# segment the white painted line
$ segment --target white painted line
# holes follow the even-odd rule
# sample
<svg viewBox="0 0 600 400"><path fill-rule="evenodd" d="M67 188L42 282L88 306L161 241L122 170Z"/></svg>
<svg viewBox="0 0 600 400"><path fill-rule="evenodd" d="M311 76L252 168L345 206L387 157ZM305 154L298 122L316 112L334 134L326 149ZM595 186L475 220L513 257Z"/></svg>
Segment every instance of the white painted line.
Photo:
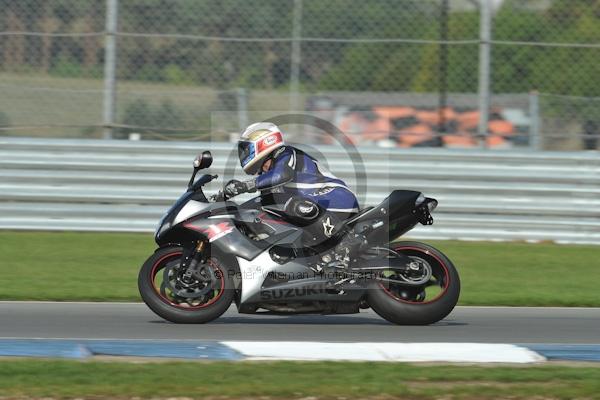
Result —
<svg viewBox="0 0 600 400"><path fill-rule="evenodd" d="M544 357L528 349L513 345L505 344L455 343L335 343L313 342L263 342L241 341L223 341L221 343L239 352L249 359L260 360L328 360L353 361L427 362L507 363L531 363L545 361Z"/></svg>

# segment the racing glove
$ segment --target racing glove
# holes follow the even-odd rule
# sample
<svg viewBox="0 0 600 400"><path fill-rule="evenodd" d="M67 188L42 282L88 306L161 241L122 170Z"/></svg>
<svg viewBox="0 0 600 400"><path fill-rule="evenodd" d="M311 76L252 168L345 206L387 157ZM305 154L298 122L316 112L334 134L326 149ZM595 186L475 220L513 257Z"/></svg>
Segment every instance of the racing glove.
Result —
<svg viewBox="0 0 600 400"><path fill-rule="evenodd" d="M224 197L228 199L241 194L249 192L251 193L256 191L256 183L255 179L248 180L243 182L238 180L232 179L226 185L223 191Z"/></svg>

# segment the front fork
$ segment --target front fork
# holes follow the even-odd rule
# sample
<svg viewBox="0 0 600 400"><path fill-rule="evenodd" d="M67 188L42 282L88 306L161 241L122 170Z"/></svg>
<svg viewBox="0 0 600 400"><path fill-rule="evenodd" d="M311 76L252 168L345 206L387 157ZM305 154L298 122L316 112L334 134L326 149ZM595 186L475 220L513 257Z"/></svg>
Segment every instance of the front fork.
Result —
<svg viewBox="0 0 600 400"><path fill-rule="evenodd" d="M204 264L209 256L207 251L208 247L206 241L200 240L201 241L192 242L183 246L179 271L179 278L184 282L188 283L194 280L194 275L197 270L198 264Z"/></svg>

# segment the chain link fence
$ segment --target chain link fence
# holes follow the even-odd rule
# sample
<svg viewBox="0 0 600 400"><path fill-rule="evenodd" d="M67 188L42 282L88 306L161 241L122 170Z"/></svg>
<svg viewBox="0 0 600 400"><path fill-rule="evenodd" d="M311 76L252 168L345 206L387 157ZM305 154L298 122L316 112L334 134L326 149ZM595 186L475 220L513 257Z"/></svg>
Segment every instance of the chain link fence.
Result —
<svg viewBox="0 0 600 400"><path fill-rule="evenodd" d="M243 0L0 0L0 131L1 135L138 138L227 140L245 124L285 113L309 113L335 123L356 144L408 147L421 146L562 149L597 149L600 129L600 23L600 1L575 0ZM311 137L318 144L328 135Z"/></svg>

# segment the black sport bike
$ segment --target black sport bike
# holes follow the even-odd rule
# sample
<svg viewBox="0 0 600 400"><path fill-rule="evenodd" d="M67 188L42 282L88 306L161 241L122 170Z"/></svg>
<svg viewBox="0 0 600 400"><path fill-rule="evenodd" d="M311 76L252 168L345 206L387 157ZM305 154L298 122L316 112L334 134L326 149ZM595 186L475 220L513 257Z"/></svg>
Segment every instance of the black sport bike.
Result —
<svg viewBox="0 0 600 400"><path fill-rule="evenodd" d="M412 241L391 242L419 224L429 225L434 223L430 213L437 207L437 201L415 191L395 190L377 206L364 208L356 215L342 223L331 238L321 243L312 244L301 224L278 205L266 205L258 198L240 204L224 199L222 191L207 200L202 187L215 179L216 175L196 175L199 171L212 165L212 156L207 150L194 160L194 170L187 189L161 220L154 237L159 248L149 257L140 270L138 284L142 298L149 308L164 319L177 323L203 323L219 318L235 300L239 313L261 313L294 314L304 313L343 314L358 313L360 309L370 308L390 322L406 325L424 325L434 323L446 317L456 305L460 290L459 276L451 261L438 250L426 244Z"/></svg>

